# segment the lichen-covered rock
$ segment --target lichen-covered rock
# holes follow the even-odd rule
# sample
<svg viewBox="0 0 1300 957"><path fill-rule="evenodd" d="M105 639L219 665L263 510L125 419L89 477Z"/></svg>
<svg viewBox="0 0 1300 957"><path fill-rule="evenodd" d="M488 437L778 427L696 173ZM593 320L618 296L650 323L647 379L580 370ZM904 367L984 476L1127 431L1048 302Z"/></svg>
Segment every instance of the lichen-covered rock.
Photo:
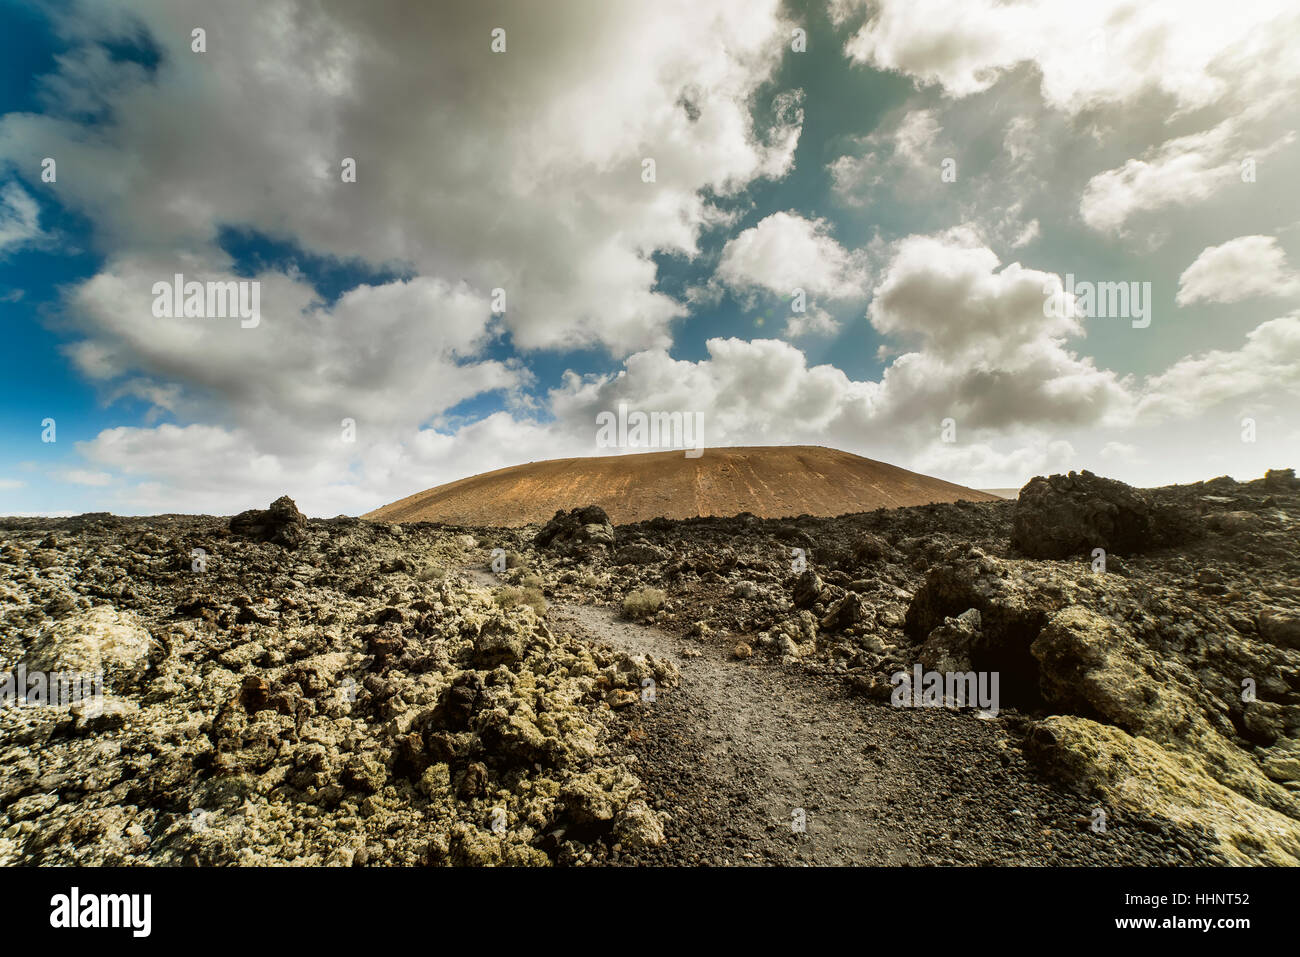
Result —
<svg viewBox="0 0 1300 957"><path fill-rule="evenodd" d="M60 669L105 669L113 679L98 706L3 708L0 717L0 859L13 864L304 864L308 865L539 864L610 854L612 824L642 785L611 754L608 711L595 683L608 669L639 702L642 676L667 690L679 679L670 663L647 657L634 662L572 636L553 634L529 607L499 608L491 592L460 573L434 579L395 573L377 583L378 568L455 567L470 560L459 532L426 527L400 529L351 521L309 523L292 562L279 563L251 524L227 539L222 520L184 517L157 523L130 519L130 533L95 522L0 543L0 658ZM199 572L172 557L214 540L222 558ZM56 557L49 570L33 574L16 560L43 540Z"/></svg>
<svg viewBox="0 0 1300 957"><path fill-rule="evenodd" d="M152 638L137 614L105 605L63 618L48 625L28 648L24 660L28 671L59 672L102 675L105 687L114 688L136 681L147 670Z"/></svg>
<svg viewBox="0 0 1300 957"><path fill-rule="evenodd" d="M1147 738L1132 735L1120 729L1076 716L1051 716L1038 723L1029 739L1030 752L1048 771L1084 793L1098 797L1113 809L1136 815L1153 815L1181 825L1210 832L1228 863L1294 866L1300 863L1300 821L1293 815L1260 805L1210 777L1193 755L1164 748Z"/></svg>
<svg viewBox="0 0 1300 957"><path fill-rule="evenodd" d="M1259 615L1257 621L1260 635L1267 641L1273 644L1288 648L1300 650L1300 614L1270 608L1262 611Z"/></svg>
<svg viewBox="0 0 1300 957"><path fill-rule="evenodd" d="M971 659L972 649L977 644L981 630L981 619L978 609L972 608L955 617L948 617L931 631L919 650L918 659L927 669L942 673L973 671Z"/></svg>
<svg viewBox="0 0 1300 957"><path fill-rule="evenodd" d="M614 828L614 838L629 850L636 850L662 845L666 839L661 817L642 800L631 800L618 814Z"/></svg>

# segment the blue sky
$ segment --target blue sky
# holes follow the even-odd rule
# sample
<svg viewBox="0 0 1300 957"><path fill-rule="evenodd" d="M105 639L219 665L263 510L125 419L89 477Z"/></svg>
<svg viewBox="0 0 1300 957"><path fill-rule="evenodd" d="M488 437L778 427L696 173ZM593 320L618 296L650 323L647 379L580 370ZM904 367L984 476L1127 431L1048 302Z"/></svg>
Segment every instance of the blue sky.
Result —
<svg viewBox="0 0 1300 957"><path fill-rule="evenodd" d="M1078 12L1057 4L940 3L667 3L655 8L487 3L471 10L339 3L0 3L0 312L7 332L0 425L0 512L236 511L288 491L312 514L357 513L442 482L525 460L634 451L596 446L595 415L617 407L704 413L708 445L808 443L834 446L981 488L1019 485L1035 474L1083 467L1145 485L1300 465L1297 162L1300 15L1283 3L1141 5L1109 0ZM179 273L189 280L258 282L261 319L154 316L152 286ZM1104 314L1051 318L1042 304L1066 279L1150 286L1150 324ZM340 175L344 157L356 160L355 183ZM47 418L57 421L56 442L41 441ZM506 30L506 50L490 48L496 27Z"/></svg>

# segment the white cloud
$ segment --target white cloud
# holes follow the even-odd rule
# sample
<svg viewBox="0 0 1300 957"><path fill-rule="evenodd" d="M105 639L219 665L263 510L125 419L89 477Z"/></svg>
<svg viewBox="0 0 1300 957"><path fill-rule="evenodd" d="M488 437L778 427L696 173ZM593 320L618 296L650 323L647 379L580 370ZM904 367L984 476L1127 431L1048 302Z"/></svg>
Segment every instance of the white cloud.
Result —
<svg viewBox="0 0 1300 957"><path fill-rule="evenodd" d="M913 467L924 473L975 488L1019 487L1034 475L1061 473L1083 467L1073 446L1065 440L1034 441L1027 445L999 451L985 442L965 445L934 443L921 450L913 461Z"/></svg>
<svg viewBox="0 0 1300 957"><path fill-rule="evenodd" d="M1242 347L1237 350L1213 350L1181 359L1164 372L1147 380L1137 409L1140 421L1157 422L1170 418L1188 418L1227 403L1252 401L1262 406L1283 398L1292 409L1300 392L1300 314L1292 314L1264 322L1248 334Z"/></svg>
<svg viewBox="0 0 1300 957"><path fill-rule="evenodd" d="M723 248L716 277L735 290L745 292L757 289L788 298L794 288L802 288L810 294L835 299L864 298L865 271L862 261L846 250L830 235L829 224L824 220L809 220L794 212L777 212L766 217L757 224L729 240Z"/></svg>
<svg viewBox="0 0 1300 957"><path fill-rule="evenodd" d="M1300 292L1300 275L1291 269L1275 237L1259 235L1237 237L1218 246L1206 247L1180 277L1176 302L1181 306L1200 302L1231 303L1255 296L1289 296Z"/></svg>
<svg viewBox="0 0 1300 957"><path fill-rule="evenodd" d="M477 357L494 335L489 301L468 287L426 277L352 289L331 306L320 303L311 287L281 274L261 274L261 321L255 328L242 328L239 319L156 318L152 311L154 282L171 282L173 266L190 280L220 281L238 278L222 269L204 270L200 261L152 257L115 260L73 292L68 312L85 337L70 348L71 359L87 376L191 417L230 419L248 431L258 451L267 452L337 441L343 417L356 419L358 429L390 439L413 430L463 400L488 391L515 389L528 380L525 369ZM161 383L184 383L184 393Z"/></svg>
<svg viewBox="0 0 1300 957"><path fill-rule="evenodd" d="M936 147L941 128L934 110L914 109L902 113L895 122L888 123L867 136L856 139L854 152L843 154L828 164L834 190L841 200L849 205L865 205L873 188L889 180L896 182L907 176L920 176L939 181L941 169Z"/></svg>
<svg viewBox="0 0 1300 957"><path fill-rule="evenodd" d="M669 328L686 307L656 288L655 251L694 253L699 232L720 217L703 195L733 196L756 178L783 175L790 167L802 119L797 90L776 92L776 125L757 129L751 115L758 89L775 73L790 35L776 0L719 5L667 0L650 16L638 5L517 5L500 12L476 6L374 5L298 0L236 0L216 7L200 0L80 4L58 23L70 37L105 38L135 19L147 28L163 54L154 78L135 65L106 60L100 46L76 46L59 60L61 77L46 82L52 114L10 114L0 121L0 159L58 156L60 201L93 219L98 240L123 258L181 250L214 267L217 226L237 225L295 239L315 253L409 265L416 275L459 284L482 297L497 287L507 290L506 324L520 348L605 346L617 354L669 342ZM201 21L211 39L205 55L190 52L190 28ZM490 29L507 29L507 52L490 52ZM103 107L92 137L76 111ZM339 181L344 156L357 160L357 182ZM95 103L71 99L89 76ZM644 158L656 160L656 182L641 181Z"/></svg>
<svg viewBox="0 0 1300 957"><path fill-rule="evenodd" d="M1171 206L1186 206L1202 202L1234 183L1242 184L1242 160L1261 160L1294 141L1294 134L1289 131L1266 145L1250 137L1243 114L1229 119L1208 130L1171 139L1148 151L1140 158L1129 159L1122 166L1096 174L1088 182L1081 197L1079 209L1084 222L1099 232L1118 233L1134 215Z"/></svg>
<svg viewBox="0 0 1300 957"><path fill-rule="evenodd" d="M52 472L51 477L59 481L80 485L94 487L105 487L111 484L114 477L108 472L83 469L72 469Z"/></svg>
<svg viewBox="0 0 1300 957"><path fill-rule="evenodd" d="M900 71L924 84L938 84L951 96L962 97L984 91L1021 63L1031 63L1040 71L1043 97L1054 107L1074 114L1101 104L1125 103L1155 91L1166 95L1185 111L1234 97L1242 98L1296 78L1300 65L1286 52L1300 34L1300 11L1286 0L1244 0L1227 15L1221 4L1207 0L1138 4L1125 0L1102 0L1080 5L1047 0L1007 3L1000 0L972 0L958 4L942 0L878 0L870 5L871 16L847 41L844 52L853 59L879 69ZM833 9L841 21L867 5L866 0L837 3Z"/></svg>
<svg viewBox="0 0 1300 957"><path fill-rule="evenodd" d="M15 181L10 181L0 191L0 254L20 247L41 237L38 203ZM9 294L3 298L7 301L17 301L22 295L22 290L16 290L17 295Z"/></svg>

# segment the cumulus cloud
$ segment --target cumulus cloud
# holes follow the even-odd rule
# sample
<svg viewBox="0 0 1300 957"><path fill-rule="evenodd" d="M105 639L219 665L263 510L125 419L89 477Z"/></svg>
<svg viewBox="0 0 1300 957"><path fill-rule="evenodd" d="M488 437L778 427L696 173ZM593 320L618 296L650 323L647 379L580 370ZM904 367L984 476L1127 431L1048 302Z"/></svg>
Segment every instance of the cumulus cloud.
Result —
<svg viewBox="0 0 1300 957"><path fill-rule="evenodd" d="M550 393L545 421L499 412L449 434L427 427L396 440L359 437L356 447L323 442L314 450L258 452L245 430L198 425L108 429L78 448L95 467L124 477L118 503L148 511L183 509L226 513L266 501L290 489L309 514L359 513L441 482L525 461L619 452L596 447L597 415L623 404L645 411L702 412L706 446L821 443L977 487L1019 485L1031 475L1106 464L1112 472L1135 467L1134 450L1148 447L1129 437L1135 430L1176 420L1191 429L1177 434L1160 424L1161 446L1194 479L1202 468L1203 416L1230 401L1266 401L1280 378L1283 394L1300 392L1300 319L1289 317L1261 325L1241 350L1216 352L1184 361L1143 383L1118 382L1101 373L1108 402L1141 404L1136 414L1106 417L1107 403L1096 401L1087 363L1066 356L1060 369L1030 353L1028 365L1015 355L969 370L922 350L906 354L877 381L852 379L831 364L810 364L802 351L782 340L709 339L705 359L680 360L657 348L630 355L618 373L602 376L569 375ZM1084 436L1115 436L1098 452L1085 455L1065 430ZM941 441L942 419L955 419L956 443Z"/></svg>
<svg viewBox="0 0 1300 957"><path fill-rule="evenodd" d="M1259 235L1237 237L1218 246L1206 247L1180 277L1176 300L1180 307L1198 302L1229 303L1256 296L1290 296L1300 292L1300 276L1289 265L1275 237Z"/></svg>
<svg viewBox="0 0 1300 957"><path fill-rule="evenodd" d="M604 346L617 354L669 342L669 327L686 309L656 287L655 251L694 253L700 231L718 218L705 196L733 196L756 178L781 176L790 166L801 122L797 94L778 92L774 122L762 129L753 121L753 98L776 70L789 35L776 0L720 5L668 0L650 17L632 5L515 5L502 10L381 2L360 7L342 0L239 0L217 7L194 0L75 5L59 25L73 39L113 39L144 28L162 53L156 74L104 57L102 45L75 45L47 85L51 114L10 114L0 121L0 159L59 156L59 200L93 218L99 243L123 256L180 250L211 258L219 226L232 224L296 240L314 253L408 265L414 274L467 285L478 296L500 287L508 293L505 324L521 348ZM65 96L88 76L102 105L93 137L83 122L93 107ZM206 24L208 52L190 52L190 29ZM491 29L507 30L506 53L491 52ZM341 182L343 159L356 160L356 183ZM642 180L645 159L655 160L655 181Z"/></svg>
<svg viewBox="0 0 1300 957"><path fill-rule="evenodd" d="M76 6L57 23L74 46L42 88L49 111L0 119L0 163L58 155L57 201L90 218L103 263L96 276L68 290L64 313L71 361L105 396L144 399L156 418L104 431L78 446L87 466L56 473L132 510L233 512L289 491L310 514L357 513L438 483L527 460L597 454L595 414L618 407L704 412L706 445L810 443L831 445L973 485L1013 485L1033 473L1177 452L1173 439L1148 452L1148 432L1245 402L1273 408L1296 391L1297 317L1263 323L1239 349L1196 354L1151 377L1121 376L1084 354L1085 323L1042 313L1061 278L1012 259L1058 217L1025 202L1039 143L1057 132L1036 114L988 126L997 142L976 142L949 107L1033 63L1060 125L1086 125L1094 112L1158 92L1177 114L1162 142L1088 181L1079 209L1090 228L1120 234L1137 214L1209 198L1239 180L1241 157L1267 157L1291 140L1266 118L1294 87L1296 63L1284 53L1298 19L1282 3L1247 3L1231 18L1107 2L1082 7L980 0L937 17L932 2L880 3L846 48L858 61L934 84L829 166L844 201L862 204L875 186L933 177L948 141L1004 155L1021 197L1008 203L1005 182L972 169L920 233L863 252L840 245L834 224L805 209L773 213L724 242L714 277L680 295L659 285L662 254L690 259L748 212L746 188L790 172L804 117L801 92L772 86L790 35L778 0L723 5L669 0L649 14L634 5L430 6L326 0L235 0L228 4L121 0ZM834 332L830 304L872 300L867 317L892 360L856 378L785 341L715 336L695 360L674 357L674 324L708 293L783 299L804 288L809 310L788 317L786 337ZM240 276L218 240L229 225L407 277L358 286L331 302L294 272ZM152 284L178 272L198 281L254 279L262 284L262 322L251 330L234 320L158 319L151 314ZM602 348L622 361L613 373L567 376L534 407L522 397L533 376L501 346L507 333L517 350ZM1226 245L1206 250L1186 272L1180 297L1199 302L1243 288ZM97 41L131 35L143 27L162 53L156 72L106 56ZM40 228L30 196L0 193L0 232ZM487 394L504 397L506 409L462 425L456 407ZM208 26L208 53L189 52L193 24ZM490 29L507 29L507 52L491 53ZM357 160L357 182L340 182L343 158ZM939 441L943 419L956 421L958 442ZM506 292L504 315L492 314L494 289Z"/></svg>
<svg viewBox="0 0 1300 957"><path fill-rule="evenodd" d="M1083 467L1073 446L1066 440L1038 440L1025 445L999 449L987 443L957 444L934 443L922 449L914 459L914 468L925 473L976 488L1019 487L1031 476L1066 472Z"/></svg>
<svg viewBox="0 0 1300 957"><path fill-rule="evenodd" d="M1208 130L1171 139L1149 150L1140 158L1129 159L1122 166L1096 174L1087 183L1080 200L1079 211L1085 223L1099 232L1118 233L1135 214L1173 206L1187 206L1203 201L1234 183L1242 184L1246 167L1271 155L1294 141L1294 133L1289 131L1267 143L1260 142L1247 132L1251 125L1241 115L1224 121Z"/></svg>
<svg viewBox="0 0 1300 957"><path fill-rule="evenodd" d="M830 234L829 224L821 219L810 220L793 211L774 213L729 240L723 248L714 279L744 297L765 294L788 302L792 310L786 332L793 336L815 333L828 333L836 328L835 319L816 304L816 299L837 300L864 299L867 293L867 270L864 257L844 249Z"/></svg>
<svg viewBox="0 0 1300 957"><path fill-rule="evenodd" d="M1264 404L1285 396L1294 408L1294 397L1300 397L1300 314L1292 314L1264 322L1248 334L1242 347L1237 350L1211 350L1179 360L1163 373L1149 378L1138 405L1139 419L1148 422L1157 422L1176 417L1188 417L1225 403L1251 401Z"/></svg>
<svg viewBox="0 0 1300 957"><path fill-rule="evenodd" d="M390 437L415 429L457 403L487 391L515 389L527 380L525 369L477 357L494 333L489 301L466 285L428 277L355 287L330 306L321 302L309 285L280 273L267 273L248 281L260 282L261 320L255 328L244 328L239 318L157 318L153 313L154 283L172 283L173 267L190 281L240 281L228 271L203 269L203 260L155 256L116 260L72 292L68 312L84 336L68 348L72 360L86 376L189 416L227 419L247 429L262 452L312 446L338 435L342 418L356 419L357 427ZM164 383L185 383L184 395Z"/></svg>
<svg viewBox="0 0 1300 957"><path fill-rule="evenodd" d="M1285 0L1250 0L1234 7L1230 17L1213 0L1192 0L1176 4L1134 4L1125 0L1102 0L1086 4L1067 4L1047 0L1007 3L996 0L976 0L955 5L944 0L838 0L831 9L841 22L869 7L871 16L845 42L847 56L878 69L902 72L923 84L937 84L950 96L963 97L987 90L1005 74L1024 63L1032 63L1040 73L1043 97L1056 108L1074 113L1102 104L1124 103L1154 92L1169 96L1183 111L1205 106L1231 96L1243 98L1300 75L1300 66L1284 52L1300 33L1300 11Z"/></svg>

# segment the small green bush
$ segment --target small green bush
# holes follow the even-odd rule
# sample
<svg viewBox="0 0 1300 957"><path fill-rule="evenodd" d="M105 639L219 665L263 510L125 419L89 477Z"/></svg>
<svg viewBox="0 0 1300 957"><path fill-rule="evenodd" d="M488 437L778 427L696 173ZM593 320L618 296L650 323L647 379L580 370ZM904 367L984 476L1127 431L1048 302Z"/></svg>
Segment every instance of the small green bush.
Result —
<svg viewBox="0 0 1300 957"><path fill-rule="evenodd" d="M665 593L661 590L647 587L638 589L628 594L623 601L623 612L626 617L633 619L648 617L658 611L663 605L666 599Z"/></svg>
<svg viewBox="0 0 1300 957"><path fill-rule="evenodd" d="M499 608L506 610L522 605L527 605L533 608L534 612L540 617L545 615L548 605L541 589L536 587L526 587L504 586L495 593L494 599Z"/></svg>

